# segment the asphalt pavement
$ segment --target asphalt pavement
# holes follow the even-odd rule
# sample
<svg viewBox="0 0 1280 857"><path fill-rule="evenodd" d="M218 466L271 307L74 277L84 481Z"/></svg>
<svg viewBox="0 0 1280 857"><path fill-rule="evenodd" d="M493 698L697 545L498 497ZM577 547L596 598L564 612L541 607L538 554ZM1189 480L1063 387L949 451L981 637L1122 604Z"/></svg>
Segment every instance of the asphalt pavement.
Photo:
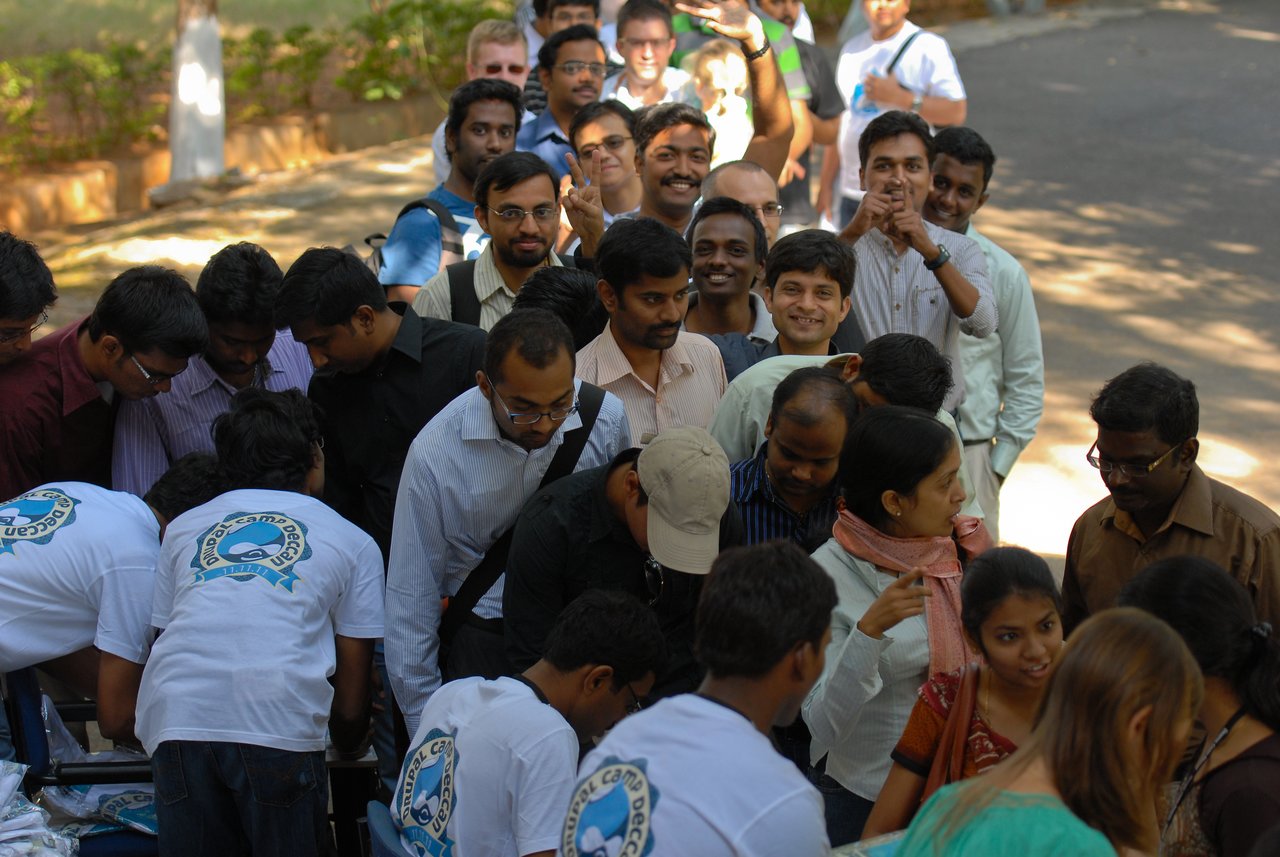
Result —
<svg viewBox="0 0 1280 857"><path fill-rule="evenodd" d="M1106 379L1140 360L1154 360L1194 379L1200 388L1202 463L1206 470L1273 505L1280 504L1280 474L1266 451L1280 435L1280 376L1276 374L1280 312L1275 286L1275 194L1280 185L1280 100L1275 82L1280 65L1280 5L1270 0L1238 0L1213 4L1191 0L1118 0L1058 8L1044 15L970 21L939 29L952 44L969 96L969 123L990 141L998 156L991 200L975 219L977 226L1021 260L1031 276L1041 317L1047 364L1046 412L1038 436L1016 465L1003 491L1002 537L1046 554L1060 554L1074 518L1105 491L1083 458L1094 436L1087 412L1090 396ZM128 266L159 261L194 278L211 253L235 240L260 242L285 266L308 246L346 244L387 228L404 202L430 189L430 139L421 138L342 156L309 168L258 177L251 185L200 204L187 204L102 226L71 228L35 235L62 291L51 326L86 312L110 278Z"/></svg>

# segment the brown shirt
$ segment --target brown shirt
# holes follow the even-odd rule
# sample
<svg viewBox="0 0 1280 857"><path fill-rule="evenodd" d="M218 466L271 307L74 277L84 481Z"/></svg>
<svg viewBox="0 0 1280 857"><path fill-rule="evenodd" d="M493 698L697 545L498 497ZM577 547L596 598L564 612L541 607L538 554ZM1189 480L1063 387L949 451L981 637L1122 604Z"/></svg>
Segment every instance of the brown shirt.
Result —
<svg viewBox="0 0 1280 857"><path fill-rule="evenodd" d="M1113 605L1124 585L1154 560L1189 554L1215 561L1249 589L1260 619L1280 626L1280 518L1265 505L1239 491L1206 476L1198 466L1193 466L1183 489L1165 521L1151 537L1145 539L1131 517L1109 497L1092 506L1075 522L1067 549L1063 587L1065 605L1064 624L1069 631L1094 612Z"/></svg>
<svg viewBox="0 0 1280 857"><path fill-rule="evenodd" d="M0 501L17 496L44 483L55 481L82 481L109 487L114 409L103 397L87 370L80 355L77 337L86 322L82 321L63 328L33 344L27 357L5 367L0 373Z"/></svg>

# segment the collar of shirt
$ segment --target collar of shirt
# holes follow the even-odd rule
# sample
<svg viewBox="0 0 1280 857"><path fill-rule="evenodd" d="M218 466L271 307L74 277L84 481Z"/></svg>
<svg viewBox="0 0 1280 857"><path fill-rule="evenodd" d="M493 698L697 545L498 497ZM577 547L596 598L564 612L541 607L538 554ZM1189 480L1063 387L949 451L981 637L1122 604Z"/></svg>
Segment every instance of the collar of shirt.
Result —
<svg viewBox="0 0 1280 857"><path fill-rule="evenodd" d="M753 321L753 328L745 335L753 342L762 345L771 343L776 339L778 332L773 322L772 317L762 296L753 291L748 291L748 299L752 309ZM692 309L698 304L698 291L690 291L688 309ZM685 330L684 321L680 329Z"/></svg>
<svg viewBox="0 0 1280 857"><path fill-rule="evenodd" d="M641 380L635 374L629 361L618 345L609 322L599 339L596 353L598 368L597 385L603 387L629 375ZM662 352L660 368L660 377L665 376L670 379L692 372L694 367L681 341L677 338L676 344Z"/></svg>
<svg viewBox="0 0 1280 857"><path fill-rule="evenodd" d="M462 394L471 398L467 401L461 427L461 438L466 441L495 441L525 451L502 434L497 424L489 401L476 386ZM574 430L582 426L582 420L579 412L576 411L559 426L546 447L538 450L528 451L528 455L533 456L545 450L557 448L563 440L565 432ZM578 399L581 382L574 378L575 403Z"/></svg>
<svg viewBox="0 0 1280 857"><path fill-rule="evenodd" d="M496 264L492 240L486 246L476 262L473 281L478 300L483 304L500 291L505 292L513 301L517 294L507 286ZM548 251L548 264L553 267L563 266L562 260L552 251Z"/></svg>
<svg viewBox="0 0 1280 857"><path fill-rule="evenodd" d="M392 311L402 316L402 320L393 341L390 353L399 353L410 359L415 363L420 363L422 358L422 325L421 318L410 308L409 304L402 302L392 302L388 305Z"/></svg>
<svg viewBox="0 0 1280 857"><path fill-rule="evenodd" d="M1183 489L1178 496L1166 519L1152 536L1157 535L1175 524L1209 536L1214 536L1212 491L1210 480L1197 465L1193 465ZM1116 529L1141 543L1147 541L1129 513L1116 507L1114 500L1110 499L1102 517L1104 523L1110 518Z"/></svg>
<svg viewBox="0 0 1280 857"><path fill-rule="evenodd" d="M784 356L780 349L780 345L778 340L775 336L774 340L759 348L759 360L761 361L779 356ZM839 356L849 356L847 355L841 355L834 342L829 342L827 354L832 357Z"/></svg>
<svg viewBox="0 0 1280 857"><path fill-rule="evenodd" d="M61 337L54 345L58 355L58 363L62 386L62 416L67 416L87 404L103 399L101 392L85 366L79 350L78 336L86 328L88 319L86 318L76 324L70 325L52 336Z"/></svg>
<svg viewBox="0 0 1280 857"><path fill-rule="evenodd" d="M197 355L190 358L187 368L174 379L171 395L176 394L194 397L216 386L233 396L239 390L221 378L202 355ZM266 379L273 374L282 371L273 367L268 357L264 357L262 361L256 366L253 380L250 386L266 387Z"/></svg>
<svg viewBox="0 0 1280 857"><path fill-rule="evenodd" d="M541 143L549 139L565 145L570 145L570 141L566 137L549 108L539 113L534 124L534 144Z"/></svg>

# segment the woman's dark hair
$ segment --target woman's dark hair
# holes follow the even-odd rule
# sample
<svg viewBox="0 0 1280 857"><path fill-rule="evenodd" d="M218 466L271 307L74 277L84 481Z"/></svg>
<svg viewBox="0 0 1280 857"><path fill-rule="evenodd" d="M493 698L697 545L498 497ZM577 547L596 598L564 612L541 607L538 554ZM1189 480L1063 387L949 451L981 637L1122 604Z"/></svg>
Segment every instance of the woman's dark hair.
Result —
<svg viewBox="0 0 1280 857"><path fill-rule="evenodd" d="M202 353L208 345L208 328L204 314L188 282L176 271L153 265L146 265L125 270L110 283L99 298L86 324L90 339L96 343L106 334L114 336L129 354L157 349L170 357L183 358Z"/></svg>
<svg viewBox="0 0 1280 857"><path fill-rule="evenodd" d="M891 490L905 496L913 495L921 481L938 469L957 443L955 435L932 415L917 409L891 405L866 409L853 424L842 455L840 467L842 492L848 511L877 528L883 530L889 516L881 498L884 492Z"/></svg>
<svg viewBox="0 0 1280 857"><path fill-rule="evenodd" d="M230 409L216 419L213 425L214 444L227 490L254 488L294 491L302 491L315 459L313 444L322 443L319 409L298 389L276 392L251 387L240 391L232 398Z"/></svg>
<svg viewBox="0 0 1280 857"><path fill-rule="evenodd" d="M696 228L705 219L712 216L725 214L736 215L747 223L753 237L753 251L757 264L764 263L768 249L768 241L764 228L753 209L736 199L724 196L718 196L704 201L698 208L688 226L685 234L686 242L693 248Z"/></svg>
<svg viewBox="0 0 1280 857"><path fill-rule="evenodd" d="M38 315L47 307L56 301L57 296L52 276L34 244L5 231L0 231L0 320L25 320Z"/></svg>
<svg viewBox="0 0 1280 857"><path fill-rule="evenodd" d="M986 550L966 567L961 586L962 613L961 621L971 641L985 655L982 649L981 627L999 605L1009 597L1014 595L1029 598L1044 597L1051 601L1055 610L1061 615L1063 609L1061 593L1046 562L1036 554L1021 547L1003 547Z"/></svg>
<svg viewBox="0 0 1280 857"><path fill-rule="evenodd" d="M283 279L283 273L273 257L261 246L246 241L224 247L212 256L198 277L195 292L198 302L208 321L215 324L234 323L261 325L273 324L274 305Z"/></svg>
<svg viewBox="0 0 1280 857"><path fill-rule="evenodd" d="M578 110L573 119L569 129L569 139L576 156L578 152L577 135L585 125L607 115L613 115L621 119L630 135L634 136L636 118L633 110L622 102L612 99L608 100L589 103Z"/></svg>
<svg viewBox="0 0 1280 857"><path fill-rule="evenodd" d="M613 669L612 687L616 690L651 673L657 674L664 666L667 656L665 638L655 613L635 597L625 592L602 590L588 590L568 604L557 619L546 640L544 659L561 672L570 672L586 665L609 666Z"/></svg>
<svg viewBox="0 0 1280 857"><path fill-rule="evenodd" d="M798 644L809 643L820 646L837 602L835 587L829 575L792 541L776 541L726 550L717 557L702 590L696 613L695 656L717 678L737 677L756 678L768 672Z"/></svg>
<svg viewBox="0 0 1280 857"><path fill-rule="evenodd" d="M1274 730L1280 731L1280 643L1270 625L1259 622L1249 592L1220 566L1202 557L1188 555L1157 560L1132 579L1121 592L1119 603L1146 610L1170 625L1183 639L1205 676L1227 680L1248 713Z"/></svg>
<svg viewBox="0 0 1280 857"><path fill-rule="evenodd" d="M503 380L502 365L509 353L514 350L522 360L537 369L547 368L562 351L567 352L571 365L575 362L576 353L572 335L565 323L548 310L537 308L514 309L498 321L488 333L483 360L483 371L493 384Z"/></svg>
<svg viewBox="0 0 1280 857"><path fill-rule="evenodd" d="M279 328L290 327L309 320L322 327L350 324L352 317L361 306L367 306L378 312L388 306L385 290L375 275L357 256L332 247L313 248L307 250L289 267L275 300L274 311L275 324Z"/></svg>

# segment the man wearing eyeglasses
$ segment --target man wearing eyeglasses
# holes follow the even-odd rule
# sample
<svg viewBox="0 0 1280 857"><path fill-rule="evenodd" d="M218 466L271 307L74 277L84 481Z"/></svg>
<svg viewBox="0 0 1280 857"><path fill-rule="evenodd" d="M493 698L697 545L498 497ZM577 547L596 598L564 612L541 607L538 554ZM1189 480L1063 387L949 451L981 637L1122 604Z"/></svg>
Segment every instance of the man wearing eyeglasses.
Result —
<svg viewBox="0 0 1280 857"><path fill-rule="evenodd" d="M401 478L393 525L387 584L387 663L394 691L412 735L425 702L440 684L442 670L446 679L477 675L493 678L511 673L502 645L502 580L512 528L522 504L542 485L577 470L603 465L632 443L623 406L616 398L574 378L573 338L565 324L545 309L521 309L504 316L490 331L476 387L460 395L426 425L410 447Z"/></svg>
<svg viewBox="0 0 1280 857"><path fill-rule="evenodd" d="M189 357L204 351L208 342L208 324L188 283L177 273L157 266L140 266L121 273L104 291L89 318L70 324L33 344L26 359L0 368L0 460L0 497L13 497L48 481L79 481L111 487L111 451L118 399L141 399L169 391L172 379L186 368Z"/></svg>
<svg viewBox="0 0 1280 857"><path fill-rule="evenodd" d="M1142 362L1108 381L1094 400L1089 412L1098 427L1096 440L1085 459L1098 470L1110 496L1091 507L1075 522L1067 548L1063 585L1065 626L1069 631L1094 612L1112 606L1124 585L1151 562L1175 556L1194 555L1210 560L1227 570L1250 592L1260 619L1280 624L1280 518L1262 503L1206 475L1197 464L1199 407L1194 384L1162 366Z"/></svg>
<svg viewBox="0 0 1280 857"><path fill-rule="evenodd" d="M475 182L475 218L491 239L477 259L450 265L431 278L413 299L413 310L425 317L450 319L490 329L513 308L514 300L525 279L539 267L563 265L552 249L559 227L561 206L554 173L541 157L525 152L512 152L495 159L486 165Z"/></svg>
<svg viewBox="0 0 1280 857"><path fill-rule="evenodd" d="M48 319L47 308L56 301L57 296L51 273L34 245L6 231L0 231L0 367L18 360L32 347L32 336Z"/></svg>
<svg viewBox="0 0 1280 857"><path fill-rule="evenodd" d="M670 648L669 660L654 684L654 698L694 690L701 676L693 658L693 616L704 577L719 551L743 542L742 523L736 506L730 500L729 462L723 451L704 429L686 426L665 430L644 449L625 450L606 466L581 471L537 493L522 510L514 531L503 598L507 653L516 669L528 667L547 651L550 632L562 610L579 594L597 589L627 592L646 602L657 615Z"/></svg>
<svg viewBox="0 0 1280 857"><path fill-rule="evenodd" d="M554 174L556 185L568 172L564 155L573 153L568 131L578 110L599 99L606 70L605 50L593 28L585 25L575 25L551 35L539 51L538 75L547 94L547 104L535 121L522 127L517 136L517 150L535 153L548 164Z"/></svg>
<svg viewBox="0 0 1280 857"><path fill-rule="evenodd" d="M658 0L628 0L617 13L617 50L625 62L624 70L606 79L601 95L602 99L615 99L634 109L655 104L674 101L696 102L696 94L682 91L691 78L687 72L668 65L676 44L672 26L672 14L668 7Z"/></svg>

